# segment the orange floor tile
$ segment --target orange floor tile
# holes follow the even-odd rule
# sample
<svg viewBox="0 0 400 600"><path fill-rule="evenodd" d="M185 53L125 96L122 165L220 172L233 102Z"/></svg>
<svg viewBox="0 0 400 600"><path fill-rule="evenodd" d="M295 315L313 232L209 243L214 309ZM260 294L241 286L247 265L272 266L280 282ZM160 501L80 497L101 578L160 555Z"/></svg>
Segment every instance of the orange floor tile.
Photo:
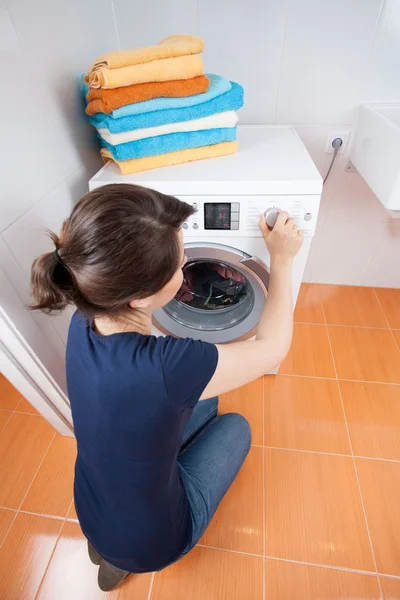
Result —
<svg viewBox="0 0 400 600"><path fill-rule="evenodd" d="M0 375L0 600L95 600L100 599L177 600L371 600L380 599L379 574L383 600L400 599L400 291L380 289L303 284L296 309L293 345L277 376L267 376L220 398L220 412L240 412L250 421L253 445L243 468L218 509L198 546L179 562L159 573L132 576L115 591L105 595L97 587L97 568L91 564L72 500L73 468L76 450L74 439L60 437L25 399Z"/></svg>
<svg viewBox="0 0 400 600"><path fill-rule="evenodd" d="M337 382L332 380L313 378L281 376L265 376L265 446L346 454L350 454L350 448L344 415Z"/></svg>
<svg viewBox="0 0 400 600"><path fill-rule="evenodd" d="M66 523L63 527L53 556L36 600L94 600L106 598L114 600L147 600L152 576L150 574L136 575L132 576L117 589L107 594L101 592L97 585L97 568L89 561L87 551L87 542L80 530L79 525L72 523Z"/></svg>
<svg viewBox="0 0 400 600"><path fill-rule="evenodd" d="M345 379L377 382L400 383L400 352L389 330L348 327L337 327L329 326L328 329L337 371L339 379Z"/></svg>
<svg viewBox="0 0 400 600"><path fill-rule="evenodd" d="M334 378L335 372L326 327L321 325L295 323L294 328L294 334L291 348L288 355L282 364L280 370L280 374L288 374Z"/></svg>
<svg viewBox="0 0 400 600"><path fill-rule="evenodd" d="M400 289L392 289L376 288L375 290L390 327L394 329L400 329Z"/></svg>
<svg viewBox="0 0 400 600"><path fill-rule="evenodd" d="M400 600L400 580L391 578L381 577L381 585L383 593L384 600Z"/></svg>
<svg viewBox="0 0 400 600"><path fill-rule="evenodd" d="M395 385L340 381L340 386L352 444L355 455L366 457L391 459L400 461L400 386Z"/></svg>
<svg viewBox="0 0 400 600"><path fill-rule="evenodd" d="M323 565L331 565L369 571L373 570L374 566L352 458L338 456L270 449L266 449L265 511L266 519L266 555Z"/></svg>
<svg viewBox="0 0 400 600"><path fill-rule="evenodd" d="M43 418L29 415L14 413L0 434L0 507L4 507L18 509L47 451L54 436L54 430Z"/></svg>
<svg viewBox="0 0 400 600"><path fill-rule="evenodd" d="M0 372L0 409L10 411L14 411L20 401L22 397L20 393L12 386L4 376Z"/></svg>
<svg viewBox="0 0 400 600"><path fill-rule="evenodd" d="M76 455L76 444L75 439L67 437L62 437L58 433L51 444L43 462L22 505L21 509L31 512L65 517L72 501L72 495L74 471L74 467Z"/></svg>
<svg viewBox="0 0 400 600"><path fill-rule="evenodd" d="M17 412L25 413L30 414L37 415L39 414L37 410L24 398L21 398L21 399L15 410Z"/></svg>
<svg viewBox="0 0 400 600"><path fill-rule="evenodd" d="M263 600L263 558L201 547L197 547L183 559L167 569L155 575L151 598L152 600Z"/></svg>
<svg viewBox="0 0 400 600"><path fill-rule="evenodd" d="M221 413L238 412L247 418L250 424L252 432L252 444L259 445L263 445L263 380L261 378L239 389L222 395L219 400L219 409Z"/></svg>
<svg viewBox="0 0 400 600"><path fill-rule="evenodd" d="M326 323L339 325L356 326L387 328L387 322L376 295L374 289L368 288L348 286L320 285L319 288L320 296L323 307Z"/></svg>
<svg viewBox="0 0 400 600"><path fill-rule="evenodd" d="M313 284L303 283L301 286L294 313L294 319L296 323L312 323L323 324L325 323L321 300L320 297L319 287Z"/></svg>
<svg viewBox="0 0 400 600"><path fill-rule="evenodd" d="M357 469L373 546L379 572L391 575L400 576L400 512L399 508L400 492L400 463L377 460L356 459Z"/></svg>
<svg viewBox="0 0 400 600"><path fill-rule="evenodd" d="M380 596L379 584L376 576L365 575L324 568L266 559L266 598L276 600L339 600L344 599L379 600Z"/></svg>

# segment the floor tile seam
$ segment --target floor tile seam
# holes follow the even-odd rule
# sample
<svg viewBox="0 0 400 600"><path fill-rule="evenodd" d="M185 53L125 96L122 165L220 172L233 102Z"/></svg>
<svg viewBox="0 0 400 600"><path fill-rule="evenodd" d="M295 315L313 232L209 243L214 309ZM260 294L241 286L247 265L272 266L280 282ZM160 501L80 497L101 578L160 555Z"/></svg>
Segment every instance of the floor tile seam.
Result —
<svg viewBox="0 0 400 600"><path fill-rule="evenodd" d="M328 327L335 327L340 328L338 327L353 329L370 329L382 331L386 331L391 329L389 325L386 327L381 327L366 325L349 325L337 323L317 323L305 321L294 321L294 324L307 325L311 325L321 327L325 325Z"/></svg>
<svg viewBox="0 0 400 600"><path fill-rule="evenodd" d="M333 377L328 377L312 375L307 375L291 373L281 373L277 372L276 376L285 377L295 377L309 379L321 379L331 381L358 383L368 384L381 385L400 386L400 383L389 382L357 379L352 379L337 377L339 378Z"/></svg>
<svg viewBox="0 0 400 600"><path fill-rule="evenodd" d="M317 450L294 448L267 445L263 448L268 449L284 451L314 454L326 456L332 456L348 458L352 458L366 460L386 462L395 463L400 463L400 459L396 459L377 457L357 455L358 454L354 455L342 453L328 452Z"/></svg>
<svg viewBox="0 0 400 600"><path fill-rule="evenodd" d="M400 354L400 346L397 341L393 331L397 329L391 328L390 324L382 305L375 288L373 288L374 290L375 295L379 305L383 313L389 329L394 342Z"/></svg>

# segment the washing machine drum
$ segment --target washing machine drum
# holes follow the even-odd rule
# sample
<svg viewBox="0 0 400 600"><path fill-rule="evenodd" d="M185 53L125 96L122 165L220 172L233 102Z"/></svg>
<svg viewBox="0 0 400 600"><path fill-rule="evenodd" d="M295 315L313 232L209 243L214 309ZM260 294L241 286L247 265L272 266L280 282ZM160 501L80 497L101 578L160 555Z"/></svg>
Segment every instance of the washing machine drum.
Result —
<svg viewBox="0 0 400 600"><path fill-rule="evenodd" d="M188 244L185 249L188 260L183 270L183 284L174 299L166 306L155 313L155 326L164 333L182 337L191 337L214 343L221 343L253 337L266 297L269 278L267 267L258 260L243 252L225 245L213 244Z"/></svg>

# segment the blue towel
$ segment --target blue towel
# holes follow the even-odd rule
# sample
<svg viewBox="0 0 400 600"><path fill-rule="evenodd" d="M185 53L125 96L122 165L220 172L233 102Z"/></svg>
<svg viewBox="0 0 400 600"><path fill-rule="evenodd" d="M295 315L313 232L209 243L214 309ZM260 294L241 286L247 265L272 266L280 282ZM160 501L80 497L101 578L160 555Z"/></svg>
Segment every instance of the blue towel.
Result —
<svg viewBox="0 0 400 600"><path fill-rule="evenodd" d="M139 114L172 108L180 108L197 105L223 94L231 89L231 84L229 80L221 76L213 74L206 74L210 81L209 88L207 92L186 97L170 98L161 97L141 102L129 104L112 111L109 116L114 119L132 115ZM83 86L85 97L89 90L89 86L83 81Z"/></svg>
<svg viewBox="0 0 400 600"><path fill-rule="evenodd" d="M182 132L163 135L139 140L113 146L100 137L102 145L108 148L115 159L121 161L150 156L154 156L184 149L212 145L222 142L234 141L236 138L236 127L231 128L220 128L189 132Z"/></svg>
<svg viewBox="0 0 400 600"><path fill-rule="evenodd" d="M169 123L187 121L230 110L236 110L243 106L244 89L238 84L231 81L231 89L228 91L218 96L200 104L179 108L172 108L123 117L115 119L104 113L100 113L89 118L90 123L97 128L106 128L112 133L116 133L149 127L153 127Z"/></svg>

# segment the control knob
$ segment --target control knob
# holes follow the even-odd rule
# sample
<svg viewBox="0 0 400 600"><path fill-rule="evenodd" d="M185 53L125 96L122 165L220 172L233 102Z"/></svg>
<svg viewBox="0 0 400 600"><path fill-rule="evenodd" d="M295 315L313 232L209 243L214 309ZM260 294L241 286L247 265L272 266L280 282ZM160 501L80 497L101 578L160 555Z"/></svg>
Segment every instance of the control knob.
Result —
<svg viewBox="0 0 400 600"><path fill-rule="evenodd" d="M269 229L272 230L275 225L276 222L279 214L281 212L279 208L275 207L271 207L266 210L264 214L265 216L265 221Z"/></svg>

